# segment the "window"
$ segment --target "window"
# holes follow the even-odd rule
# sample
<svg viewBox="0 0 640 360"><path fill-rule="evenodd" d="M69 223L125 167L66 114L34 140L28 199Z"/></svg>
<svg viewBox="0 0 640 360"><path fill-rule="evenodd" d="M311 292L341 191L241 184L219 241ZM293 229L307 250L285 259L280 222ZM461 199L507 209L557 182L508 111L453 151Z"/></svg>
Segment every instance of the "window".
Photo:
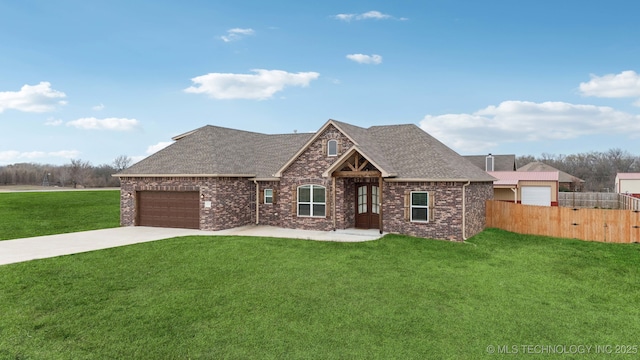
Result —
<svg viewBox="0 0 640 360"><path fill-rule="evenodd" d="M429 222L429 196L428 192L421 191L419 192L411 192L410 213L412 222Z"/></svg>
<svg viewBox="0 0 640 360"><path fill-rule="evenodd" d="M368 186L364 185L358 187L358 214L368 213L367 194L367 187Z"/></svg>
<svg viewBox="0 0 640 360"><path fill-rule="evenodd" d="M380 201L379 194L379 190L378 186L373 185L371 188L372 196L372 200L371 198L372 204L372 213L378 214L380 213L379 209Z"/></svg>
<svg viewBox="0 0 640 360"><path fill-rule="evenodd" d="M325 216L326 203L325 198L325 189L323 186L315 185L306 185L298 187L297 201L298 203L298 216L321 217Z"/></svg>
<svg viewBox="0 0 640 360"><path fill-rule="evenodd" d="M264 203L267 204L272 204L273 202L273 190L271 189L265 189L264 192Z"/></svg>
<svg viewBox="0 0 640 360"><path fill-rule="evenodd" d="M330 156L337 156L338 154L338 145L337 140L329 140L327 143L327 155Z"/></svg>

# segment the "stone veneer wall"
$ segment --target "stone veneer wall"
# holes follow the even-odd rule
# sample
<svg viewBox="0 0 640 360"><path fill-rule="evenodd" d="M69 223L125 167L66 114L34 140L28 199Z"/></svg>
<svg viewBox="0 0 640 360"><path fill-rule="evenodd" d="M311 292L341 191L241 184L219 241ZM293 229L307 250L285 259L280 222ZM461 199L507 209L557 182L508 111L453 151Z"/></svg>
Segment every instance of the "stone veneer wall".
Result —
<svg viewBox="0 0 640 360"><path fill-rule="evenodd" d="M270 181L266 182L259 182L258 196L263 196L262 192L266 189L272 189L274 194L275 202L271 204L264 204L264 198L259 199L259 216L258 223L261 225L280 226L280 216L281 210L280 205L281 201L280 196L280 185L279 181ZM255 212L252 216L252 223L255 223Z"/></svg>
<svg viewBox="0 0 640 360"><path fill-rule="evenodd" d="M251 224L254 218L254 214L252 200L255 201L255 184L251 181L245 178L216 178L210 189L213 204L211 213L206 216L201 216L201 230L219 230L232 228ZM205 227L209 224L213 224L211 228ZM205 201L207 198L207 194L205 194Z"/></svg>
<svg viewBox="0 0 640 360"><path fill-rule="evenodd" d="M463 183L455 182L385 182L383 186L383 226L385 232L404 234L413 236L437 239L462 241L462 187ZM429 191L434 198L434 217L427 223L412 222L405 218L405 195L412 191Z"/></svg>
<svg viewBox="0 0 640 360"><path fill-rule="evenodd" d="M279 206L280 226L287 228L295 228L326 231L333 230L333 217L337 215L336 224L340 222L344 223L344 215L341 208L336 215L331 213L333 207L331 203L333 199L331 178L323 178L322 173L328 168L347 150L353 146L352 142L334 127L330 126L322 133L318 137L284 172L280 182ZM327 216L322 218L318 217L298 217L295 203L297 199L297 187L306 184L320 185L325 187L327 204L326 211ZM339 151L338 156L328 156L323 153L323 140L336 139L339 144ZM344 200L344 192L337 182L336 203L341 205Z"/></svg>
<svg viewBox="0 0 640 360"><path fill-rule="evenodd" d="M383 193L383 224L385 232L398 233L421 237L458 241L463 241L462 222L462 190L465 183L459 182L385 182ZM472 183L465 188L466 198L465 234L467 238L477 234L485 228L486 220L486 201L492 197L494 185L490 182L481 182L479 183ZM411 222L405 219L404 195L412 191L429 191L434 198L434 218L427 223Z"/></svg>
<svg viewBox="0 0 640 360"><path fill-rule="evenodd" d="M211 178L189 177L121 177L121 226L134 226L136 221L136 191L199 191L201 196L200 213L200 230L220 230L250 224L252 219L251 206L252 193L255 189L252 182L244 178ZM204 208L204 201L212 201L212 208Z"/></svg>
<svg viewBox="0 0 640 360"><path fill-rule="evenodd" d="M486 201L493 197L493 182L481 182L479 183L472 183L466 187L466 214L465 223L466 231L465 235L468 238L477 234L486 228Z"/></svg>

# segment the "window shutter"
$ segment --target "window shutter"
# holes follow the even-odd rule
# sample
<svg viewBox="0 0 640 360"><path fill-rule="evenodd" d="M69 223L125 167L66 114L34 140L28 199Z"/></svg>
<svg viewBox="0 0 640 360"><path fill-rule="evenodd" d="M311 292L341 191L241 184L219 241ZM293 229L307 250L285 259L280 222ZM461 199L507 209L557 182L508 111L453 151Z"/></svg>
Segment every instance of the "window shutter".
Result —
<svg viewBox="0 0 640 360"><path fill-rule="evenodd" d="M322 141L322 152L323 156L327 156L327 141L328 140L324 139Z"/></svg>
<svg viewBox="0 0 640 360"><path fill-rule="evenodd" d="M429 210L429 222L434 221L435 221L435 207L434 192L428 192L428 198L429 204L428 202Z"/></svg>
<svg viewBox="0 0 640 360"><path fill-rule="evenodd" d="M274 189L272 191L272 203L275 204L277 203L277 191L278 190Z"/></svg>
<svg viewBox="0 0 640 360"><path fill-rule="evenodd" d="M404 197L404 219L408 221L410 220L410 207L411 195L409 191L406 191Z"/></svg>
<svg viewBox="0 0 640 360"><path fill-rule="evenodd" d="M259 204L263 204L264 202L264 189L261 189L259 192Z"/></svg>
<svg viewBox="0 0 640 360"><path fill-rule="evenodd" d="M291 198L292 206L292 215L295 216L297 215L297 187L296 185L292 185L292 194Z"/></svg>

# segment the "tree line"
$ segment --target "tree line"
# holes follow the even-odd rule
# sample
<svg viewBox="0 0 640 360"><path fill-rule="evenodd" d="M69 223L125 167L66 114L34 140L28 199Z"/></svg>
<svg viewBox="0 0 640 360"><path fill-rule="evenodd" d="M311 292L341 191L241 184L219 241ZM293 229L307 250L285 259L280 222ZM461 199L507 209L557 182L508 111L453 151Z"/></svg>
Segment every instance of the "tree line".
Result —
<svg viewBox="0 0 640 360"><path fill-rule="evenodd" d="M617 173L640 172L640 157L618 148L614 148L604 152L591 152L568 155L558 155L543 153L540 157L526 156L520 156L516 158L516 163L519 168L531 162L539 161L581 179L585 181L582 190L592 192L611 192L615 191L615 178Z"/></svg>
<svg viewBox="0 0 640 360"><path fill-rule="evenodd" d="M123 170L131 165L132 159L124 155L120 155L110 164L105 164L94 166L90 162L79 159L72 159L69 164L61 165L55 165L28 163L20 163L4 166L0 166L0 185L32 185L66 187L120 187L120 180L112 175Z"/></svg>
<svg viewBox="0 0 640 360"><path fill-rule="evenodd" d="M66 187L116 187L120 186L119 179L112 175L130 166L132 161L128 156L120 155L112 163L94 166L90 162L77 159L72 159L69 164L61 165L48 165L29 163L22 163L4 166L0 166L0 185L42 185ZM531 162L540 161L557 169L584 180L583 191L606 192L614 192L614 183L616 174L622 172L640 172L640 157L618 148L614 148L604 152L591 152L566 155L559 155L544 153L538 157L528 155L516 157L517 166L521 167Z"/></svg>

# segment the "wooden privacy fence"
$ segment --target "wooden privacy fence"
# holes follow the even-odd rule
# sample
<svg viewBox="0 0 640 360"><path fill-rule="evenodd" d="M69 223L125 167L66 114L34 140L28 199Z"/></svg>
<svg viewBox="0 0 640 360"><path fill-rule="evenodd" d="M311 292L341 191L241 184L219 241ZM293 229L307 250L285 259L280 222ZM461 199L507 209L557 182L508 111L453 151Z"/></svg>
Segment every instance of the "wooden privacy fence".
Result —
<svg viewBox="0 0 640 360"><path fill-rule="evenodd" d="M623 243L640 243L640 211L626 210L596 209L578 209L562 207L531 206L493 200L488 200L486 208L487 227L492 227L519 233L604 242Z"/></svg>
<svg viewBox="0 0 640 360"><path fill-rule="evenodd" d="M560 192L558 195L558 202L560 207L583 208L594 208L617 209L623 209L640 210L640 199L629 196L624 194L614 193L586 192Z"/></svg>

